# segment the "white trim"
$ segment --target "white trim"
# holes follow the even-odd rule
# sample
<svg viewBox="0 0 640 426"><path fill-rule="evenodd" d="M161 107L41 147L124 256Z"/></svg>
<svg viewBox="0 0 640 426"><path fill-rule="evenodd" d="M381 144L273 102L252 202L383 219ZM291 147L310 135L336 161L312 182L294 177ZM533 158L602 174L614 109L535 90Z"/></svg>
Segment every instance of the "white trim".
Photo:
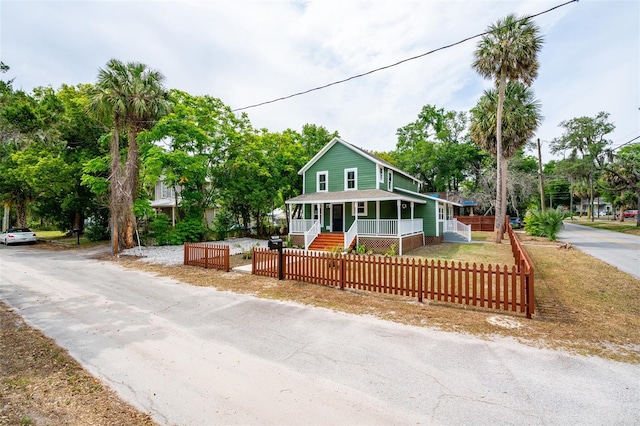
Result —
<svg viewBox="0 0 640 426"><path fill-rule="evenodd" d="M387 190L390 192L394 191L393 190L393 171L389 169L387 175Z"/></svg>
<svg viewBox="0 0 640 426"><path fill-rule="evenodd" d="M384 183L384 167L381 165L377 165L377 171L376 169L377 178L377 182L380 183Z"/></svg>
<svg viewBox="0 0 640 426"><path fill-rule="evenodd" d="M358 169L356 168L345 168L344 171L344 190L346 191L350 191L357 190L358 188ZM353 172L354 176L354 187L349 189L348 184L348 174L349 172Z"/></svg>
<svg viewBox="0 0 640 426"><path fill-rule="evenodd" d="M356 217L361 216L367 216L368 212L368 202L366 201L355 201L351 203L352 209L352 216ZM363 213L359 213L358 210L358 206L360 203L364 204L364 209Z"/></svg>
<svg viewBox="0 0 640 426"><path fill-rule="evenodd" d="M316 192L328 192L329 178L329 173L326 169L325 171L320 171L316 172ZM325 176L325 180L324 185L325 183L325 189L323 190L320 189L320 176Z"/></svg>
<svg viewBox="0 0 640 426"><path fill-rule="evenodd" d="M438 202L449 204L454 205L452 206L467 207L477 207L475 206L469 206L458 203L444 199L431 196L427 194L419 193L398 187L397 186L396 190L410 194L414 196L431 200Z"/></svg>

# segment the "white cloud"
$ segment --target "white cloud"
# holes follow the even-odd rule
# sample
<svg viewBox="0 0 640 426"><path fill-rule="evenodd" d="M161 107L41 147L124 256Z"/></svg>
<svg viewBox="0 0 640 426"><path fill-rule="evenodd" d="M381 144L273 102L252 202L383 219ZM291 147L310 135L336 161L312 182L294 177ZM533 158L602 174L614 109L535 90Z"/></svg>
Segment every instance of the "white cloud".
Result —
<svg viewBox="0 0 640 426"><path fill-rule="evenodd" d="M526 14L536 13L560 3L543 1L502 2L381 0L253 1L88 1L0 1L1 29L0 58L12 68L9 77L16 76L15 85L26 90L42 85L76 84L95 81L97 70L111 58L142 62L165 73L168 87L219 97L233 109L287 95L377 68L457 41L484 31L489 24L509 13ZM617 127L613 140L640 134L639 63L639 3L635 1L602 2L582 0L535 19L547 39L541 55L540 77L533 86L543 105L545 120L538 133L546 141L560 135L559 121L581 115L593 115L601 110L609 111ZM385 150L394 149L396 129L414 120L425 103L448 109L467 110L475 105L484 88L491 86L470 69L476 39L452 48L353 81L296 98L247 110L255 127L278 131L313 123L338 131L349 141L368 149Z"/></svg>

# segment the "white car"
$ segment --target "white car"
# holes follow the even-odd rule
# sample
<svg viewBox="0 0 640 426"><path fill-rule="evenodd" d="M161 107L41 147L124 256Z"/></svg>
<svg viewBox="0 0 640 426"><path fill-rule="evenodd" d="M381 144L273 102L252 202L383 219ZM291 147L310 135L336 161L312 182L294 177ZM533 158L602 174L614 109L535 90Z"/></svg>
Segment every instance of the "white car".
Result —
<svg viewBox="0 0 640 426"><path fill-rule="evenodd" d="M19 243L28 243L35 244L37 240L36 234L29 229L30 228L10 228L6 231L0 234L0 242L6 245L14 244Z"/></svg>

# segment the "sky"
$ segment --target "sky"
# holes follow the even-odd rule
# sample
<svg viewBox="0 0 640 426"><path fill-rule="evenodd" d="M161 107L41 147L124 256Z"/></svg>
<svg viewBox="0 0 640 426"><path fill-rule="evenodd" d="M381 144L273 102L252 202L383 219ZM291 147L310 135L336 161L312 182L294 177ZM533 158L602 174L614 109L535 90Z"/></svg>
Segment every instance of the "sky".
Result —
<svg viewBox="0 0 640 426"><path fill-rule="evenodd" d="M63 84L95 83L99 69L110 59L141 62L165 75L166 87L219 98L234 110L328 84L446 46L485 31L490 24L509 14L532 15L562 4L567 0L549 1L316 0L104 1L62 1L0 0L0 60L12 68L2 79L14 78L14 88L29 91L41 85L57 89ZM562 135L561 121L582 116L592 116L606 110L617 129L608 136L616 147L640 135L640 0L580 0L535 18L545 42L539 56L539 75L532 87L542 106L543 121L535 136L543 141L543 163L560 156L549 153L549 141ZM423 106L429 104L446 110L469 111L493 82L482 78L471 67L478 37L466 42L378 72L302 96L245 110L254 126L278 133L288 128L300 131L307 122L338 132L347 141L368 150L387 151L395 149L397 129L416 120Z"/></svg>

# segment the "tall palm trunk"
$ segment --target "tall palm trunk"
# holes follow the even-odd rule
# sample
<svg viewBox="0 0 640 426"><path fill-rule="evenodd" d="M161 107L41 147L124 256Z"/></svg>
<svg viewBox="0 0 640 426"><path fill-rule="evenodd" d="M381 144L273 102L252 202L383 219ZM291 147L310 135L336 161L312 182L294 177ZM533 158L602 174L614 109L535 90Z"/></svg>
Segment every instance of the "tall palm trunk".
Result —
<svg viewBox="0 0 640 426"><path fill-rule="evenodd" d="M119 232L120 228L119 224L121 200L121 174L122 176L119 146L119 127L116 123L114 126L114 132L112 136L110 148L111 160L110 190L111 194L110 201L110 211L112 231L112 253L119 253ZM113 120L116 122L117 118Z"/></svg>
<svg viewBox="0 0 640 426"><path fill-rule="evenodd" d="M133 208L134 203L137 197L139 174L139 147L136 139L137 133L136 128L130 127L128 133L128 149L127 158L125 166L124 189L122 208L123 226L123 241L122 243L124 248L131 248L135 246L135 238L134 240L136 225L135 214Z"/></svg>
<svg viewBox="0 0 640 426"><path fill-rule="evenodd" d="M499 244L502 240L503 236L504 221L506 206L506 173L504 173L503 162L502 129L503 108L506 86L506 76L503 68L501 71L499 83L499 93L496 117L496 167L497 171L496 186L496 206L494 226L494 242Z"/></svg>

